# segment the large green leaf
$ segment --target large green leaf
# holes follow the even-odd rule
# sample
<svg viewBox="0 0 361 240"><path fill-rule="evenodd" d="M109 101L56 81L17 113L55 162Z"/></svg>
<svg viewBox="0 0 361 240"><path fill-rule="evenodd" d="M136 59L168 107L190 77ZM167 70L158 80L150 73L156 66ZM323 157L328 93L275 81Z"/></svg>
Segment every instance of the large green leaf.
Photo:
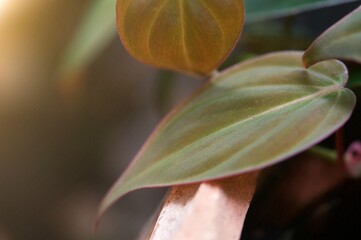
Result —
<svg viewBox="0 0 361 240"><path fill-rule="evenodd" d="M111 40L115 36L116 30L115 22L116 16L115 12L116 2L115 0L92 0L92 2L78 29L65 53L64 58L61 64L60 69L61 72L66 74L75 72L81 70L87 66Z"/></svg>
<svg viewBox="0 0 361 240"><path fill-rule="evenodd" d="M208 75L220 65L229 54L235 45L239 37L243 27L244 19L244 13L243 0L165 0L118 0L117 5L117 22L119 35L124 45L131 55L145 63L164 68L188 73L196 75Z"/></svg>
<svg viewBox="0 0 361 240"><path fill-rule="evenodd" d="M225 177L268 166L306 149L323 139L339 127L349 118L355 103L355 96L350 90L343 88L348 76L346 67L340 62L336 60L322 62L308 69L303 68L301 58L302 52L282 52L263 56L243 63L224 71L205 85L192 97L176 108L161 122L128 168L106 196L100 208L100 215L120 197L128 192L140 188L181 184Z"/></svg>
<svg viewBox="0 0 361 240"><path fill-rule="evenodd" d="M335 59L333 58L352 60L361 63L361 6L355 10L324 32L321 36L316 39L306 51L303 57L303 60L306 66L310 66L318 62L328 59Z"/></svg>
<svg viewBox="0 0 361 240"><path fill-rule="evenodd" d="M265 20L271 18L280 17L290 15L295 15L301 12L322 8L345 3L359 1L357 0L286 0L245 0L246 16L247 22Z"/></svg>

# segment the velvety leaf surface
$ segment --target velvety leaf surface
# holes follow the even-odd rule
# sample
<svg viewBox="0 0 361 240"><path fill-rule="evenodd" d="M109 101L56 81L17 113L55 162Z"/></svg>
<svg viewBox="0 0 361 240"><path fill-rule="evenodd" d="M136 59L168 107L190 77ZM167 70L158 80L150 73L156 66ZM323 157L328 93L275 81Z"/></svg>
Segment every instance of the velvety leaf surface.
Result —
<svg viewBox="0 0 361 240"><path fill-rule="evenodd" d="M265 20L271 18L286 16L291 15L295 15L301 12L312 10L320 8L332 6L345 3L359 1L357 0L286 0L288 1L282 0L245 0L246 16L247 22L254 21L258 21Z"/></svg>
<svg viewBox="0 0 361 240"><path fill-rule="evenodd" d="M243 28L244 18L244 13L243 0L194 0L190 1L182 0L118 0L117 5L117 22L119 35L124 45L131 55L145 63L164 68L188 73L196 75L208 75L219 66L230 53L237 41Z"/></svg>
<svg viewBox="0 0 361 240"><path fill-rule="evenodd" d="M64 56L63 62L61 64L60 71L66 74L83 69L110 41L114 36L116 32L115 21L116 17L115 14L116 0L103 0L99 1L97 0L93 1L88 11L84 17L77 31Z"/></svg>
<svg viewBox="0 0 361 240"><path fill-rule="evenodd" d="M355 96L350 90L343 88L348 76L346 67L340 62L336 60L324 61L306 70L301 63L302 52L282 52L267 55L245 62L223 72L208 83L189 99L179 106L164 119L153 133L126 171L116 183L104 199L100 209L100 215L120 197L128 192L140 188L190 183L229 176L265 167L285 159L317 143L339 127L349 118L355 103Z"/></svg>
<svg viewBox="0 0 361 240"><path fill-rule="evenodd" d="M328 59L335 59L333 58L352 60L361 63L361 6L355 10L324 32L321 36L317 38L313 44L307 49L303 57L303 60L306 66L310 66L315 63Z"/></svg>

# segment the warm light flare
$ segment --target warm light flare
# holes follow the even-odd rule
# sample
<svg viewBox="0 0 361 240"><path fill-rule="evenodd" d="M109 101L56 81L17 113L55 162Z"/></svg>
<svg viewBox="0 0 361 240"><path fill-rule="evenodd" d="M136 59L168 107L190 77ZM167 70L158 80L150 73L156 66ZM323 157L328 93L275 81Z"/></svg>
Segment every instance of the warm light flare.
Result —
<svg viewBox="0 0 361 240"><path fill-rule="evenodd" d="M0 0L0 18L2 14L3 15L4 12L6 8L5 9L7 2L8 4L9 0Z"/></svg>
<svg viewBox="0 0 361 240"><path fill-rule="evenodd" d="M11 12L14 10L10 8L13 8L14 3L16 3L19 1L15 0L0 0L0 25L1 27L4 23L3 24L4 19L8 18L9 12ZM19 4L14 4L17 5Z"/></svg>

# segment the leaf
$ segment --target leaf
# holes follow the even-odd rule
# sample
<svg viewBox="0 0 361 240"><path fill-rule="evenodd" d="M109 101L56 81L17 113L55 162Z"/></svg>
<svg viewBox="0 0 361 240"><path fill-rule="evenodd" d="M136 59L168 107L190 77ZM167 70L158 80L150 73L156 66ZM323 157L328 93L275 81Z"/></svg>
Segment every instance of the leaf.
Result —
<svg viewBox="0 0 361 240"><path fill-rule="evenodd" d="M239 37L243 27L244 19L244 13L243 0L194 0L190 1L182 0L118 0L117 7L117 22L119 35L124 45L130 54L142 62L163 68L179 71L196 75L208 75L218 67L225 59L229 54L235 45Z"/></svg>
<svg viewBox="0 0 361 240"><path fill-rule="evenodd" d="M115 14L116 0L94 0L88 11L82 21L66 52L59 71L66 74L81 70L86 67L109 42L113 38L116 31L115 22L116 22Z"/></svg>
<svg viewBox="0 0 361 240"><path fill-rule="evenodd" d="M311 45L306 51L303 57L303 62L307 67L312 65L318 62L328 59L343 59L355 61L361 63L361 6L346 16L327 30L314 41Z"/></svg>
<svg viewBox="0 0 361 240"><path fill-rule="evenodd" d="M280 52L253 59L226 70L209 82L190 98L171 112L158 126L126 171L107 194L100 207L99 216L120 197L129 192L140 188L165 186L190 183L226 177L265 167L283 160L310 147L323 139L343 124L349 117L355 104L355 96L350 90L343 88L347 80L347 69L341 62L334 60L322 62L308 69L303 68L301 58L302 52Z"/></svg>
<svg viewBox="0 0 361 240"><path fill-rule="evenodd" d="M302 12L342 4L351 2L355 2L358 0L286 0L288 1L280 0L245 0L245 6L247 15L246 18L247 22L262 21L272 18L281 17L292 15L296 15Z"/></svg>

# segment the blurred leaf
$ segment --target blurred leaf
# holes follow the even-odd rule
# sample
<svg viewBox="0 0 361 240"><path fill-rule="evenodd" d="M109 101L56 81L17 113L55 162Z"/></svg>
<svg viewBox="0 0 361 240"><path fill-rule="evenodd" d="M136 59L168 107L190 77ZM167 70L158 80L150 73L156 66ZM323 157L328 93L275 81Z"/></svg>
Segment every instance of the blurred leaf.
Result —
<svg viewBox="0 0 361 240"><path fill-rule="evenodd" d="M333 59L337 58L350 60L355 61L361 63L361 7L358 8L346 16L327 30L316 39L306 51L303 57L303 61L306 66L310 66L318 62L328 59Z"/></svg>
<svg viewBox="0 0 361 240"><path fill-rule="evenodd" d="M115 22L116 23L115 16L116 0L93 0L91 5L76 33L65 54L60 70L63 73L71 73L82 69L88 65L110 41L116 32Z"/></svg>
<svg viewBox="0 0 361 240"><path fill-rule="evenodd" d="M298 14L302 12L331 6L350 2L354 2L358 0L286 0L288 1L280 0L245 0L246 16L247 22L258 21L266 20L266 19Z"/></svg>
<svg viewBox="0 0 361 240"><path fill-rule="evenodd" d="M137 0L123 0L118 2L117 9L117 19L119 35L124 45L131 55L143 62L159 67L189 73L195 75L208 75L220 65L230 53L237 41L243 28L244 18L244 13L243 0L194 0L190 1L156 0L141 1Z"/></svg>
<svg viewBox="0 0 361 240"><path fill-rule="evenodd" d="M321 157L324 159L328 160L335 163L337 162L337 152L335 150L326 148L319 145L316 145L308 150L308 152Z"/></svg>
<svg viewBox="0 0 361 240"><path fill-rule="evenodd" d="M189 99L175 109L161 122L125 172L106 196L100 207L100 215L120 197L130 191L141 188L190 183L230 176L265 167L285 159L308 148L323 139L343 124L349 117L355 104L355 96L350 90L343 88L348 76L346 67L340 62L336 60L324 61L308 69L303 68L301 58L302 52L281 52L263 56L243 63L222 72L208 83Z"/></svg>

